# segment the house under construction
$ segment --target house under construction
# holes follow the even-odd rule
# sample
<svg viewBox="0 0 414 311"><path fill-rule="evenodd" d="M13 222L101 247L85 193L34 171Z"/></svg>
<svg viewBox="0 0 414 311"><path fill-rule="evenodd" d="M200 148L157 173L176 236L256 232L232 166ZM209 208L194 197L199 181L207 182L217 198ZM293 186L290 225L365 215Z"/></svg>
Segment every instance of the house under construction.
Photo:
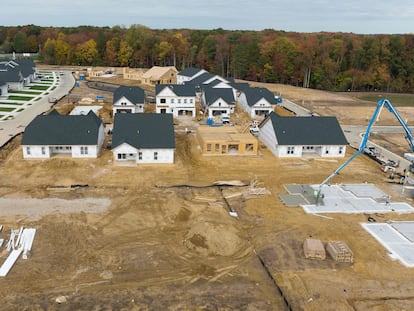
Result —
<svg viewBox="0 0 414 311"><path fill-rule="evenodd" d="M228 127L226 126L218 127L200 126L197 130L197 135L203 155L237 155L254 156L258 155L258 140L249 133L240 133L237 127Z"/></svg>

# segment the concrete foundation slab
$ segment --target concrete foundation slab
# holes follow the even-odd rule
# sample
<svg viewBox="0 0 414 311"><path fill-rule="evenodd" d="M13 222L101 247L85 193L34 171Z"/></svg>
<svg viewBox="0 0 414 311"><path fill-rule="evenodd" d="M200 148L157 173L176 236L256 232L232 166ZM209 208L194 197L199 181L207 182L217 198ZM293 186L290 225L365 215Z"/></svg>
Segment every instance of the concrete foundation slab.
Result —
<svg viewBox="0 0 414 311"><path fill-rule="evenodd" d="M388 195L376 187L372 184L343 184L339 186L344 190L352 192L355 196L360 197L369 197L375 199L385 199Z"/></svg>
<svg viewBox="0 0 414 311"><path fill-rule="evenodd" d="M414 267L414 243L408 239L392 226L396 224L395 222L391 224L385 223L361 223L362 227L368 232L380 243L390 252L390 257L393 259L399 260L402 264L408 267ZM411 225L413 227L408 231L414 231L414 221ZM407 227L409 224L405 224L402 226Z"/></svg>
<svg viewBox="0 0 414 311"><path fill-rule="evenodd" d="M407 239L412 242L414 243L414 222L412 221L399 221L397 222L390 222L389 224L400 233Z"/></svg>
<svg viewBox="0 0 414 311"><path fill-rule="evenodd" d="M323 197L323 202L319 202L317 206L316 204L302 205L306 213L386 213L390 212L403 213L414 213L414 208L410 205L403 202L395 202L397 203L389 202L379 202L369 197L358 197L351 192L346 191L337 185L324 185L321 190L321 197ZM319 185L313 185L313 189L318 189Z"/></svg>
<svg viewBox="0 0 414 311"><path fill-rule="evenodd" d="M279 197L286 206L299 206L307 204L309 204L309 202L300 194L280 194Z"/></svg>

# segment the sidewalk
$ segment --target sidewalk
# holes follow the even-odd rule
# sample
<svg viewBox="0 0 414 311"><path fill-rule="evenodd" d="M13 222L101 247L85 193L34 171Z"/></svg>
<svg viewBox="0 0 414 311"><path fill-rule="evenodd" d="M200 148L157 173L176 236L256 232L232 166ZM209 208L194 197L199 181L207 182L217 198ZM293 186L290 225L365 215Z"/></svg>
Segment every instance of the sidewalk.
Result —
<svg viewBox="0 0 414 311"><path fill-rule="evenodd" d="M26 126L38 115L50 109L53 103L49 103L49 98L55 98L59 99L68 94L75 84L75 80L70 71L63 71L64 75L59 75L59 72L54 72L53 75L54 78L52 86L57 86L55 90L49 92L49 94L45 95L46 92L42 92L42 98L38 101L34 100L40 96L36 94L33 99L22 104L21 108L25 110L15 114L13 119L10 120L0 121L0 148L6 144L10 140L17 135L23 132ZM59 76L59 84L57 82Z"/></svg>

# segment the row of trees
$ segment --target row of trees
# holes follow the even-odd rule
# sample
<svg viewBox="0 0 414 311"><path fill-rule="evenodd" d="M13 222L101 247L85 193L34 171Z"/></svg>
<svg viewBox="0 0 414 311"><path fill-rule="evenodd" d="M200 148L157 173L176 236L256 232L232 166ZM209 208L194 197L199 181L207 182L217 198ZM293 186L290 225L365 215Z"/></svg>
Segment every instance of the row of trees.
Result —
<svg viewBox="0 0 414 311"><path fill-rule="evenodd" d="M128 28L117 26L111 27L99 27L83 26L72 28L42 27L29 25L16 27L0 27L0 49L4 52L40 52L43 61L50 64L67 65L82 65L123 66L148 68L154 65L174 65L179 70L189 66L196 66L221 75L256 81L273 82L329 90L379 90L395 92L414 92L414 35L361 35L350 33L300 33L269 30L256 31L200 30L181 29L175 30L154 30L141 25L133 25Z"/></svg>

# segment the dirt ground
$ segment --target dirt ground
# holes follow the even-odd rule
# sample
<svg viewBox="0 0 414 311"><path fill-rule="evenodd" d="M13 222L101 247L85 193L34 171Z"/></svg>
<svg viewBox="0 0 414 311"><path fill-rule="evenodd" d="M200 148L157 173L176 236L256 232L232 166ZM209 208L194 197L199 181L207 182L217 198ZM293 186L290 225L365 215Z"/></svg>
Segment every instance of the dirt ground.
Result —
<svg viewBox="0 0 414 311"><path fill-rule="evenodd" d="M414 307L414 271L390 259L386 251L359 224L367 220L367 215L331 215L333 220L306 214L298 207L285 207L278 198L279 193L287 193L283 185L291 183L318 184L345 160L299 159L278 159L262 146L258 157L217 157L200 155L195 133L185 134L181 129L198 123L187 120L176 125L176 159L173 165L136 165L114 166L110 150L104 149L99 159L73 159L56 157L48 160L23 160L18 137L0 159L0 197L9 204L1 205L0 223L5 227L0 237L6 239L10 229L22 226L38 228L30 260L19 259L6 278L0 279L1 310L288 310L288 306L293 310L408 310ZM331 182L338 183L373 183L392 196L393 201L402 200L412 202L412 198L401 195L399 186L386 183L377 163L362 155ZM314 261L305 259L302 247L304 239L311 236L325 241L343 239L354 252L354 265L338 264L332 260ZM223 194L243 192L249 187L219 187L212 184L220 180L239 180L247 184L256 181L258 187L266 187L272 194L253 197L236 196L224 201ZM397 220L414 220L414 215L391 214L373 215L378 221ZM47 190L52 186L65 186L74 184L89 186L69 191ZM37 212L29 213L19 208L30 199L37 199L31 208ZM105 205L92 208L85 203L96 201ZM229 216L229 208L239 213L237 218ZM66 302L58 304L55 298L65 296ZM357 120L361 117L358 112L348 117ZM0 261L8 255L3 250ZM353 153L348 149L347 158Z"/></svg>

